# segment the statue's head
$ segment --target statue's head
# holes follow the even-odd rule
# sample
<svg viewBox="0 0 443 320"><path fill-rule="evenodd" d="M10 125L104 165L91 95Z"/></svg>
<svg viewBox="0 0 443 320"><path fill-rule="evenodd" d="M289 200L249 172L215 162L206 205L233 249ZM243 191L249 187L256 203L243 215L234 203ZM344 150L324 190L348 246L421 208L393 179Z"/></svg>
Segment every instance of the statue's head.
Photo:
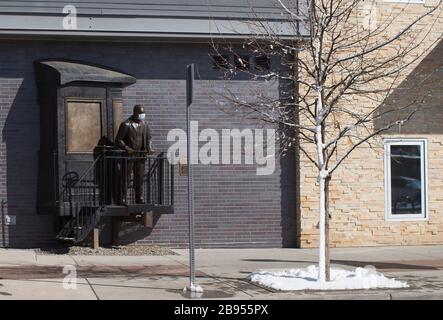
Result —
<svg viewBox="0 0 443 320"><path fill-rule="evenodd" d="M139 105L135 105L133 109L133 114L134 118L141 120L144 120L145 118L145 113L144 108L143 106L138 104Z"/></svg>

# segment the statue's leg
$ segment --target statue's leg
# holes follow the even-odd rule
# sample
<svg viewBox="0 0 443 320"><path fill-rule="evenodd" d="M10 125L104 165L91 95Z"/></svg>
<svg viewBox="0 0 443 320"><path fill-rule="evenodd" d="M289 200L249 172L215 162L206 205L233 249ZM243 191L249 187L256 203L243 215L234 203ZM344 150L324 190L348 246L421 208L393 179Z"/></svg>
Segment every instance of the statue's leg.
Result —
<svg viewBox="0 0 443 320"><path fill-rule="evenodd" d="M119 205L122 204L123 192L123 181L124 175L123 170L127 170L124 168L123 159L115 158L113 159L112 160L112 167L113 171L112 173L112 177L110 181L112 184L113 201L110 203Z"/></svg>
<svg viewBox="0 0 443 320"><path fill-rule="evenodd" d="M145 161L141 160L137 160L135 164L134 173L135 185L135 189L136 203L140 204L144 203L143 190L143 181L145 170Z"/></svg>
<svg viewBox="0 0 443 320"><path fill-rule="evenodd" d="M123 204L127 204L130 202L128 198L128 185L131 177L131 173L133 168L133 162L127 159L123 159L123 166L122 175L123 173L122 182L122 202Z"/></svg>

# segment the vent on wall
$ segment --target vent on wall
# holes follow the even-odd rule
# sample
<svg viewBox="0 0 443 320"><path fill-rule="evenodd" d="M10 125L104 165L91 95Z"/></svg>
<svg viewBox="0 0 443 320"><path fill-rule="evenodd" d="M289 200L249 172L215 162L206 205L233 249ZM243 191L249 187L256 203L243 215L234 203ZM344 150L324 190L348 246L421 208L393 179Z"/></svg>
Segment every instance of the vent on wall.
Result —
<svg viewBox="0 0 443 320"><path fill-rule="evenodd" d="M243 55L241 56L235 56L235 66L237 69L244 70L249 70L250 64L249 60L249 56Z"/></svg>
<svg viewBox="0 0 443 320"><path fill-rule="evenodd" d="M213 66L212 64L213 69L223 69L225 70L234 67L239 70L251 70L251 57L247 55L234 55L232 58L232 55L212 55ZM268 55L262 54L263 55L258 55L254 57L253 63L252 67L257 71L266 71L270 70L271 66L271 60ZM232 61L234 62L232 65Z"/></svg>
<svg viewBox="0 0 443 320"><path fill-rule="evenodd" d="M229 67L229 55L214 55L212 56L213 64L213 69L228 69Z"/></svg>
<svg viewBox="0 0 443 320"><path fill-rule="evenodd" d="M266 71L270 69L271 61L270 62L270 57L266 55L260 55L255 57L255 69L261 71Z"/></svg>

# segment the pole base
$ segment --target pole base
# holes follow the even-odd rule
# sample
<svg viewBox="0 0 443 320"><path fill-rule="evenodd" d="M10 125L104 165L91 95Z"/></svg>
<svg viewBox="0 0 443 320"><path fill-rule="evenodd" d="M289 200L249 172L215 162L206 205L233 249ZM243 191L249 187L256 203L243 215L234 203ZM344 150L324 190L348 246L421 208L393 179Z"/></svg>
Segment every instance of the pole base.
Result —
<svg viewBox="0 0 443 320"><path fill-rule="evenodd" d="M193 298L198 298L202 297L204 291L202 287L198 285L194 284L191 284L191 285L184 288L183 287L183 292L185 293L189 292L192 299Z"/></svg>

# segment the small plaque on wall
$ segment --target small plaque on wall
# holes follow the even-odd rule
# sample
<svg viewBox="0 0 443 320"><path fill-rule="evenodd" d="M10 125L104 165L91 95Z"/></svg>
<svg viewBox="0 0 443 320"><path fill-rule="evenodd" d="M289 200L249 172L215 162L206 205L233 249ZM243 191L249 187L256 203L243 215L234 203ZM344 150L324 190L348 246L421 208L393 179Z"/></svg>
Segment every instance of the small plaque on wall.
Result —
<svg viewBox="0 0 443 320"><path fill-rule="evenodd" d="M185 159L180 159L179 162L179 175L182 176L187 176L188 174L188 169L187 160Z"/></svg>

